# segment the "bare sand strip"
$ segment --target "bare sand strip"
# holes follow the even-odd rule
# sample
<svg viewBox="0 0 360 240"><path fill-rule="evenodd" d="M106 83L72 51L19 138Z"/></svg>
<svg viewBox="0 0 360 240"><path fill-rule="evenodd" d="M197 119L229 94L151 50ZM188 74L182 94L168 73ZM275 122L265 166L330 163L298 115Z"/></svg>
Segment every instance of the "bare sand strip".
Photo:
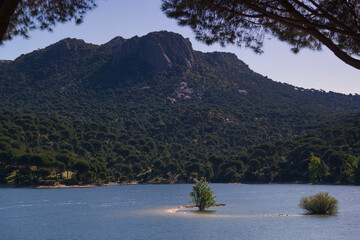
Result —
<svg viewBox="0 0 360 240"><path fill-rule="evenodd" d="M105 185L88 184L86 185L71 185L57 184L59 185L47 186L42 185L38 186L33 186L30 188L43 189L47 189L64 188L85 188L96 187L107 186Z"/></svg>
<svg viewBox="0 0 360 240"><path fill-rule="evenodd" d="M223 217L228 218L248 218L267 217L292 217L307 216L309 215L297 214L276 214L256 215L237 215L217 214L212 214L210 215L204 214L204 216L219 217L219 218ZM176 208L165 209L165 213L175 214L178 213L183 209L187 209L194 208L198 207L195 205L187 205L183 206L179 206ZM225 204L218 204L215 206L225 206ZM183 211L181 213L190 213L187 211ZM190 211L198 213L200 211Z"/></svg>
<svg viewBox="0 0 360 240"><path fill-rule="evenodd" d="M197 206L195 205L184 205L182 206L178 206L177 208L173 208L165 210L166 213L175 213L182 209L197 208ZM215 205L211 207L223 206L226 206L226 204L215 204Z"/></svg>
<svg viewBox="0 0 360 240"><path fill-rule="evenodd" d="M165 212L168 213L175 213L181 208L173 208L169 209L166 209Z"/></svg>
<svg viewBox="0 0 360 240"><path fill-rule="evenodd" d="M136 185L139 183L135 182L127 182L123 183L112 182L104 184L99 183L91 184L70 185L61 184L49 185L33 185L25 186L13 184L0 184L0 188L21 188L40 189L48 189L67 188L84 188L101 187L119 185Z"/></svg>

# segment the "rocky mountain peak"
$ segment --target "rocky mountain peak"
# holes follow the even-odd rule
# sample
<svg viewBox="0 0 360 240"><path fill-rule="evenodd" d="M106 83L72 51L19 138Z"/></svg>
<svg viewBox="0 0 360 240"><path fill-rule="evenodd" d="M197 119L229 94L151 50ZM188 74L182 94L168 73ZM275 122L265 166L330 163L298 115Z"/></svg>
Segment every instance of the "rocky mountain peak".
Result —
<svg viewBox="0 0 360 240"><path fill-rule="evenodd" d="M54 59L64 57L78 56L82 54L89 53L93 52L99 46L92 44L86 43L84 40L71 38L66 38L56 43L51 45L45 49L47 53L46 55L49 57Z"/></svg>
<svg viewBox="0 0 360 240"><path fill-rule="evenodd" d="M127 58L136 57L145 61L153 67L159 70L166 70L176 65L181 65L191 69L195 63L192 46L189 40L184 38L179 34L165 31L160 32L153 32L141 37L135 37L128 39L114 55L112 64L116 65L120 60Z"/></svg>
<svg viewBox="0 0 360 240"><path fill-rule="evenodd" d="M104 44L101 45L102 48L116 48L120 46L125 42L127 42L125 41L127 40L122 37L118 36L112 39L108 42Z"/></svg>

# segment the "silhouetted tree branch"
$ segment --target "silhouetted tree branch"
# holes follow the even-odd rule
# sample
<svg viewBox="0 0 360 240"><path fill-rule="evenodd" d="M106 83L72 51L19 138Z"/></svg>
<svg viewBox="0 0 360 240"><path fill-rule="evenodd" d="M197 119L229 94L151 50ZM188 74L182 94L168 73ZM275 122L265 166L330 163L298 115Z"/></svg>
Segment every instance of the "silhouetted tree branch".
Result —
<svg viewBox="0 0 360 240"><path fill-rule="evenodd" d="M74 20L77 25L82 22L85 13L95 7L95 0L0 0L0 43L2 43L6 40L10 40L14 36L20 35L28 38L28 33L30 30L39 29L52 31L52 27L59 22L61 23Z"/></svg>
<svg viewBox="0 0 360 240"><path fill-rule="evenodd" d="M162 10L168 17L176 19L180 25L188 25L193 29L198 39L208 44L218 42L223 45L228 44L234 44L251 48L258 53L262 53L262 48L265 35L271 34L280 40L288 43L295 54L303 48L309 48L313 50L321 50L322 45L328 47L339 59L355 68L360 69L360 60L354 57L360 56L360 1L356 0L235 0L162 0Z"/></svg>

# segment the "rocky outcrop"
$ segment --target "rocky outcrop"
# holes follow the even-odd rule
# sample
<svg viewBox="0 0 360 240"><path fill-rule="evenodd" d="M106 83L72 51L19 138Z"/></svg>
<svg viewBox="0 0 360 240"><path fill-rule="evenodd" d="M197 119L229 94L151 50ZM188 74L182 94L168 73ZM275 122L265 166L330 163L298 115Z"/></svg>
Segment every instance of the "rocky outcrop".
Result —
<svg viewBox="0 0 360 240"><path fill-rule="evenodd" d="M113 39L106 43L101 45L99 50L101 51L99 52L107 52L112 53L112 51L116 50L121 47L122 44L126 42L126 39L123 38L119 36L114 38Z"/></svg>
<svg viewBox="0 0 360 240"><path fill-rule="evenodd" d="M112 65L118 64L121 60L136 57L134 58L139 58L158 70L164 71L169 69L175 65L181 65L191 69L194 66L195 62L193 54L193 50L189 39L184 39L181 35L164 31L159 32L154 32L142 37L134 37L126 41L114 55Z"/></svg>
<svg viewBox="0 0 360 240"><path fill-rule="evenodd" d="M52 45L51 45L45 49L46 53L46 57L48 57L52 59L55 59L67 57L81 57L81 55L89 55L94 53L98 47L99 46L87 43L83 40L76 39L72 38L66 38Z"/></svg>

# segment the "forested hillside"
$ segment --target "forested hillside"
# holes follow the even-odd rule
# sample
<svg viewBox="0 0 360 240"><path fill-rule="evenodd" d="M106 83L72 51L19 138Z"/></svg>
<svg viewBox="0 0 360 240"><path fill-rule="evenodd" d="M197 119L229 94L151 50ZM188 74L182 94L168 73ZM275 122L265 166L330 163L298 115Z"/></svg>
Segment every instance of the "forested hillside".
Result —
<svg viewBox="0 0 360 240"><path fill-rule="evenodd" d="M318 136L313 134L286 141L282 141L272 144L263 144L246 149L228 144L228 136L206 137L200 141L196 141L188 134L184 132L181 139L171 142L149 137L140 132L111 128L100 124L75 121L61 120L43 117L39 118L32 115L19 115L9 112L0 114L0 125L1 129L0 138L0 183L35 184L52 184L56 181L61 181L65 183L122 182L136 181L141 182L188 182L200 177L205 177L214 182L302 182L349 183L360 184L360 118L351 120L344 124L335 126L322 130Z"/></svg>
<svg viewBox="0 0 360 240"><path fill-rule="evenodd" d="M322 175L311 180L342 183L355 182L354 177L350 180L345 166L357 166L355 160L348 164L347 159L351 154L356 160L358 152L337 147L322 132L326 127L343 123L360 112L360 96L304 89L273 81L254 72L232 53L204 53L192 50L190 41L177 34L166 32L155 32L142 37L127 39L118 37L103 45L92 45L76 39L65 39L48 47L20 57L13 61L2 62L0 69L0 94L1 126L0 130L1 182L15 182L19 184L32 184L46 179L50 182L63 177L67 183L107 181L174 182L190 181L200 176L205 176L213 181L224 182L244 181L263 182L309 181L308 162L311 156L319 157ZM341 155L341 164L328 159L331 154L323 155L330 149ZM348 145L350 135L344 134L341 147ZM322 140L321 144L307 142L314 138ZM71 172L68 177L60 173L67 169ZM307 153L302 154L292 153L296 150Z"/></svg>

